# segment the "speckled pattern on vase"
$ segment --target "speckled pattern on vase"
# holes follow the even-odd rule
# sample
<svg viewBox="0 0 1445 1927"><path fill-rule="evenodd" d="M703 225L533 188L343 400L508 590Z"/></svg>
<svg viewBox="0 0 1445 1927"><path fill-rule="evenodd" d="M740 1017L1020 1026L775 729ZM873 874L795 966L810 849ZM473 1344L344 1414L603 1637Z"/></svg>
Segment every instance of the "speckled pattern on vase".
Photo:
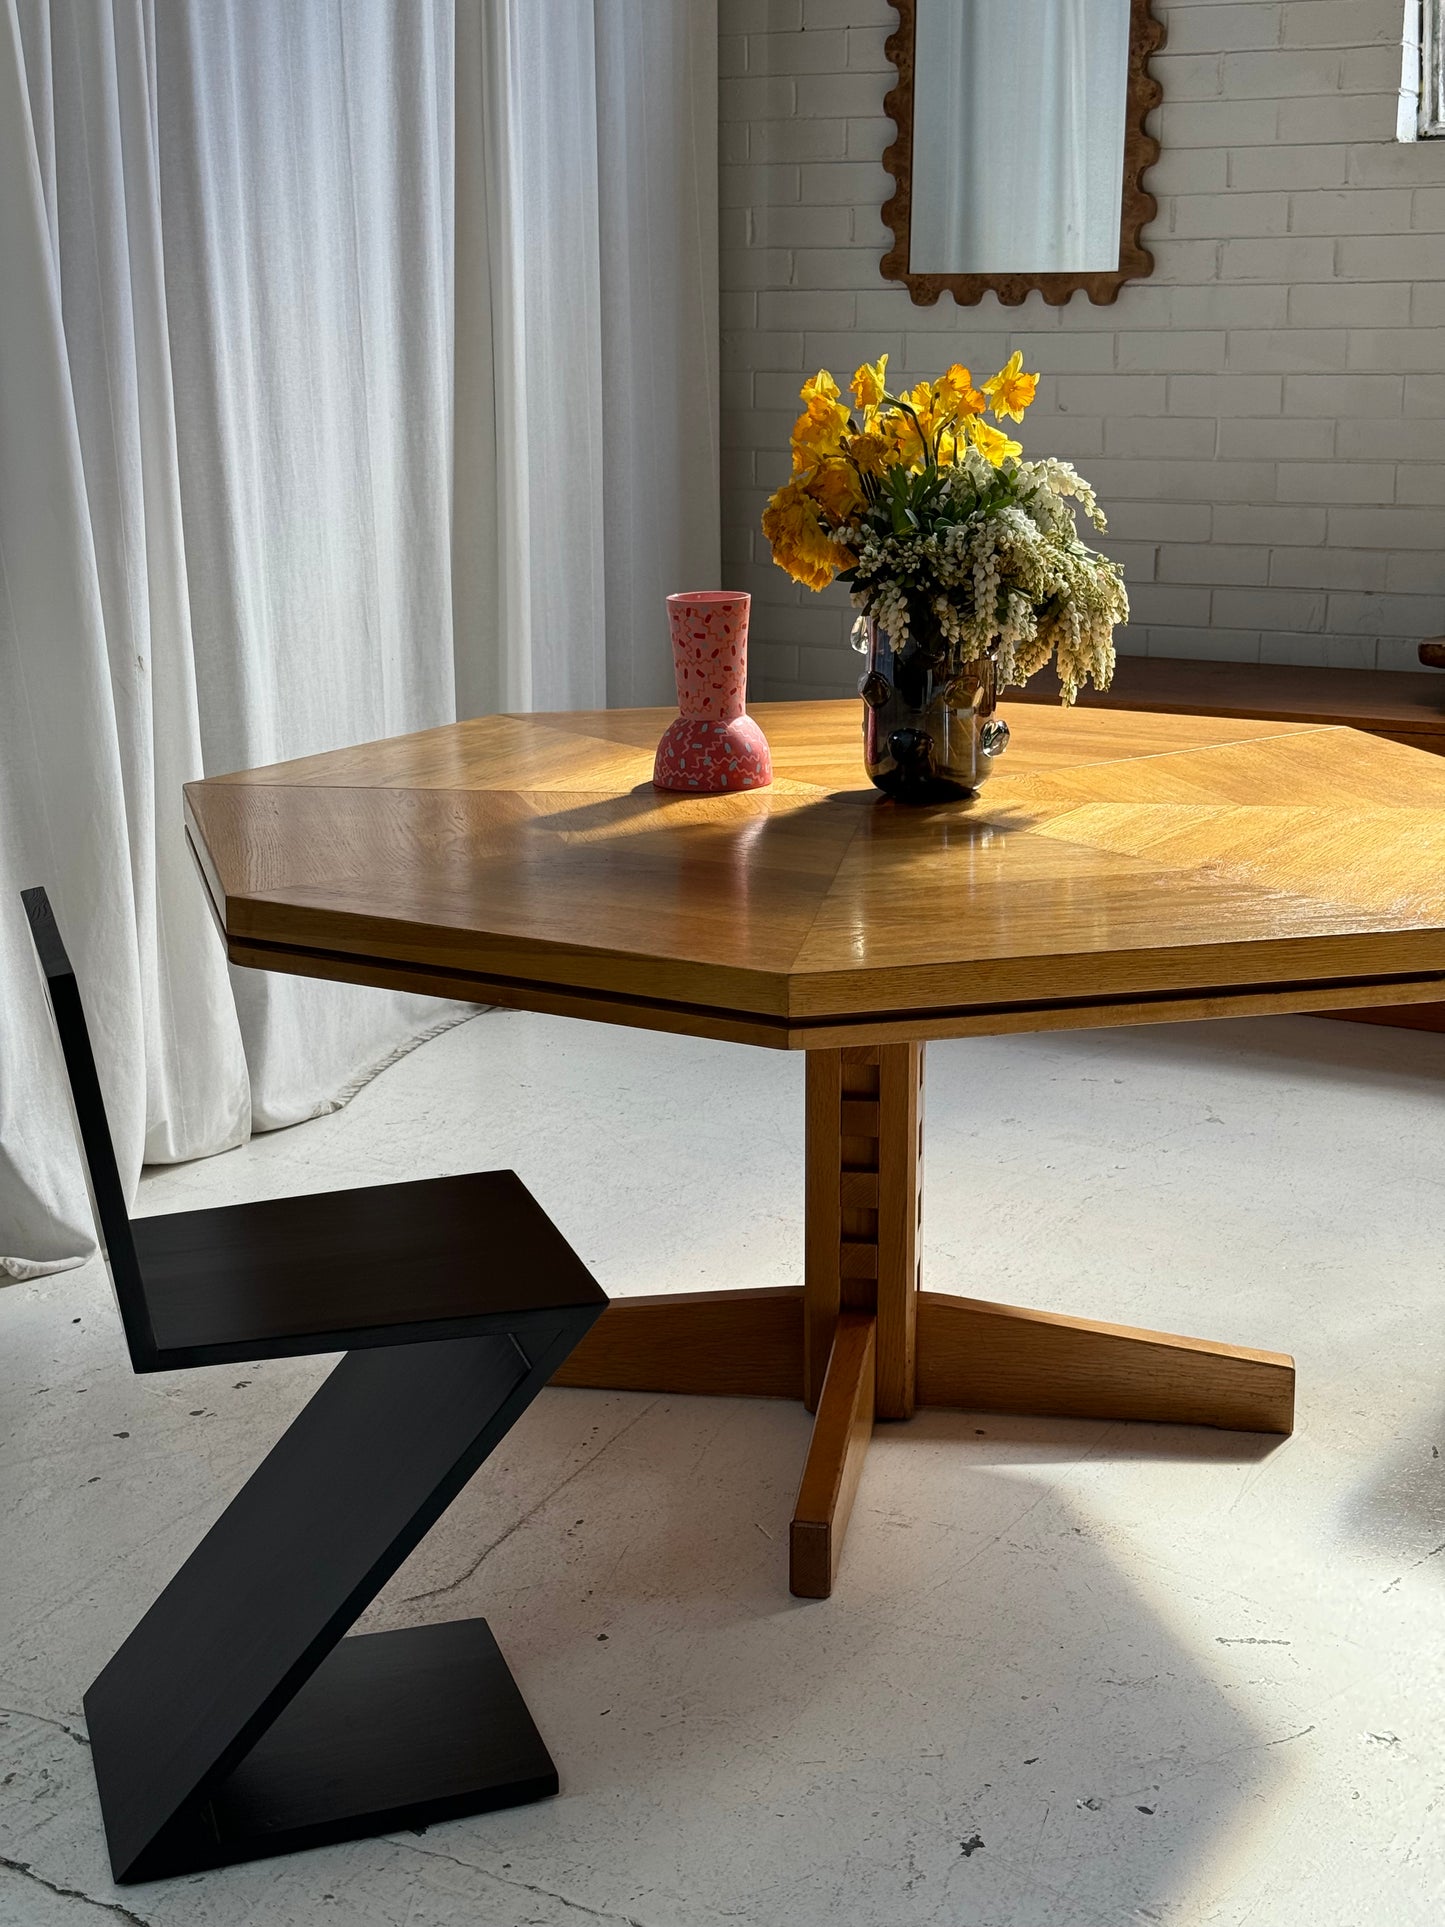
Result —
<svg viewBox="0 0 1445 1927"><path fill-rule="evenodd" d="M761 728L744 713L750 594L708 590L667 597L680 716L668 727L657 748L653 781L661 789L715 794L764 787L772 782L771 754Z"/></svg>

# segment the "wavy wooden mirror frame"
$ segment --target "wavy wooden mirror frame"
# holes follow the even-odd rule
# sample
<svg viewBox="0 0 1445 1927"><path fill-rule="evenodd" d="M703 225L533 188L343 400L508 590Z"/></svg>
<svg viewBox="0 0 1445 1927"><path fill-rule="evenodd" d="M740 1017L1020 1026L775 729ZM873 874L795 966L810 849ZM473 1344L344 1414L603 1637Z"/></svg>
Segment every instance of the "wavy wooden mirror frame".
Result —
<svg viewBox="0 0 1445 1927"><path fill-rule="evenodd" d="M882 208L882 221L892 230L895 245L880 262L883 278L905 284L915 305L932 305L946 291L961 305L976 305L987 291L995 292L1004 305L1019 306L1030 292L1038 289L1050 305L1063 305L1080 289L1097 305L1112 304L1125 282L1151 275L1155 259L1140 243L1141 228L1157 214L1157 199L1142 186L1142 176L1159 157L1160 145L1145 129L1146 116L1162 100L1162 87L1150 70L1151 57L1164 45L1166 28L1154 15L1151 0L1131 0L1129 70L1122 180L1122 213L1118 270L995 274L916 273L909 270L916 0L889 0L900 19L884 50L898 72L897 84L885 98L885 111L896 123L897 135L883 156L883 165L895 181L895 192Z"/></svg>

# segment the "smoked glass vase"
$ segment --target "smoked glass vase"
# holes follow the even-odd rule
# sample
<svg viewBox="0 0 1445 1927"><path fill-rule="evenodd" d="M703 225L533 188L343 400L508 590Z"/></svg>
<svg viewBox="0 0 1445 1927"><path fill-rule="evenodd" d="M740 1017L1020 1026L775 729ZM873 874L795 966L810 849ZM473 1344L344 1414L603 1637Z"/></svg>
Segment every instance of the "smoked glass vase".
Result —
<svg viewBox="0 0 1445 1927"><path fill-rule="evenodd" d="M865 625L868 668L858 687L863 703L864 756L868 776L875 786L901 804L937 804L971 796L987 778L1009 739L1008 724L996 716L997 682L994 660L985 658L951 671L941 637L909 637L896 652L888 634L871 621Z"/></svg>

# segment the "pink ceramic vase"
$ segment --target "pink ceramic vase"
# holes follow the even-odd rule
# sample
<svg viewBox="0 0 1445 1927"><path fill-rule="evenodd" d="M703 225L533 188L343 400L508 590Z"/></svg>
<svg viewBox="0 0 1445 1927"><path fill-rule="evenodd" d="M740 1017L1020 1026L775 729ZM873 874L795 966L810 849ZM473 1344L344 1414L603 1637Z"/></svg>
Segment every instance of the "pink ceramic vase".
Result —
<svg viewBox="0 0 1445 1927"><path fill-rule="evenodd" d="M772 783L770 750L759 726L744 713L750 596L746 593L706 591L667 597L680 716L669 725L657 748L653 782L661 789L705 793L750 790Z"/></svg>

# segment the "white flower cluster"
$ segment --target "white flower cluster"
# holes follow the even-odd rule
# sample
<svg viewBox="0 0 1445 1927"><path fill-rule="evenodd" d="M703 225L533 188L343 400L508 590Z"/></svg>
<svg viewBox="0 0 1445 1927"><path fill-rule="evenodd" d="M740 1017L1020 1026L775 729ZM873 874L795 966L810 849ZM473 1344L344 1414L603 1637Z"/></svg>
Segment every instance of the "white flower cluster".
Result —
<svg viewBox="0 0 1445 1927"><path fill-rule="evenodd" d="M1085 680L1106 688L1114 669L1113 629L1128 618L1128 603L1119 568L1080 541L1071 504L1076 501L1096 528L1105 525L1091 487L1066 463L1050 459L1012 464L1001 473L971 451L943 483L954 519L932 529L882 535L866 522L841 532L854 556L852 602L889 635L895 650L925 623L945 641L954 670L994 655L1001 684L1022 684L1055 654L1065 703L1072 702Z"/></svg>
<svg viewBox="0 0 1445 1927"><path fill-rule="evenodd" d="M1040 525L1073 531L1073 517L1066 498L1077 500L1093 526L1101 532L1107 527L1106 519L1098 505L1094 490L1069 463L1052 458L1018 463L1018 477L1021 493L1027 492L1031 498L1030 507L1037 500Z"/></svg>

